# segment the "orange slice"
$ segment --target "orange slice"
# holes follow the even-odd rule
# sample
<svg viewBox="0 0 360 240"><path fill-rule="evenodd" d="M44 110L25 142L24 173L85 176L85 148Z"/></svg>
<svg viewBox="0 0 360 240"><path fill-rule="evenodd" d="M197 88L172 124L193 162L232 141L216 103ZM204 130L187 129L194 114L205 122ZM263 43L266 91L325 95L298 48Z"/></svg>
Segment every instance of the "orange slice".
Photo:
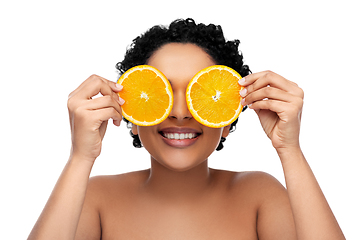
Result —
<svg viewBox="0 0 360 240"><path fill-rule="evenodd" d="M238 81L242 78L236 71L228 67L220 65L215 65L206 68L197 73L188 84L186 91L186 100L189 111L196 120L202 124L209 127L218 128L226 126L230 124L237 119L242 109L240 91L243 87L239 85Z"/></svg>
<svg viewBox="0 0 360 240"><path fill-rule="evenodd" d="M125 118L131 122L139 126L150 126L158 124L167 118L171 111L173 104L173 94L171 86L165 75L155 68L147 65L141 65L132 68L125 72L119 79L117 83L123 86L122 91L118 94L126 101L122 106L122 113Z"/></svg>

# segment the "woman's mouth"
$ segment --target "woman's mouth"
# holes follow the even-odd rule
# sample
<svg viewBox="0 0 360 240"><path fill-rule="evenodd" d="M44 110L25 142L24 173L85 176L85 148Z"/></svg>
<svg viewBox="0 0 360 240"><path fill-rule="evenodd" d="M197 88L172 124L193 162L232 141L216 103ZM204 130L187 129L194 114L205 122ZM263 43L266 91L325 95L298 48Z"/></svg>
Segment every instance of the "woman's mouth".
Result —
<svg viewBox="0 0 360 240"><path fill-rule="evenodd" d="M198 136L197 134L193 133L163 133L162 136L168 139L174 139L179 140L188 139L192 139Z"/></svg>
<svg viewBox="0 0 360 240"><path fill-rule="evenodd" d="M186 129L178 128L180 129L174 128L167 128L169 129L164 129L159 132L159 133L166 144L173 147L182 148L190 146L196 142L201 134L201 133L193 129Z"/></svg>

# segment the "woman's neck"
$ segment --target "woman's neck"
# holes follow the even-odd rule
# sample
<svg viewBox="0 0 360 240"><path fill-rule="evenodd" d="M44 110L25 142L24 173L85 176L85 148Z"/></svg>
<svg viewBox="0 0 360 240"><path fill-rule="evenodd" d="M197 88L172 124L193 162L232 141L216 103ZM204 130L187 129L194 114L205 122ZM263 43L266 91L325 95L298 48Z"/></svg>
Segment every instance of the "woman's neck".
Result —
<svg viewBox="0 0 360 240"><path fill-rule="evenodd" d="M208 161L206 160L197 166L189 170L183 171L177 171L169 169L162 165L152 158L151 161L151 167L149 176L145 186L146 189L157 197L162 198L166 198L174 200L190 200L202 195L206 191L208 190L211 185L211 181L212 179L210 170L208 167Z"/></svg>

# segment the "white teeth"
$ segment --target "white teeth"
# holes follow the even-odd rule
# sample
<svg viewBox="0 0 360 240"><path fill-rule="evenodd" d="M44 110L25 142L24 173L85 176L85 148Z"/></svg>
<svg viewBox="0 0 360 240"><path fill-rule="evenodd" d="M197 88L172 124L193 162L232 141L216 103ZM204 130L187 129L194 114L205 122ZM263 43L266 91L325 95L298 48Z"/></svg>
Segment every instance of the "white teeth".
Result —
<svg viewBox="0 0 360 240"><path fill-rule="evenodd" d="M172 139L180 140L187 139L191 139L196 137L196 134L194 133L179 133L181 134L177 133L163 133L163 135L165 138Z"/></svg>

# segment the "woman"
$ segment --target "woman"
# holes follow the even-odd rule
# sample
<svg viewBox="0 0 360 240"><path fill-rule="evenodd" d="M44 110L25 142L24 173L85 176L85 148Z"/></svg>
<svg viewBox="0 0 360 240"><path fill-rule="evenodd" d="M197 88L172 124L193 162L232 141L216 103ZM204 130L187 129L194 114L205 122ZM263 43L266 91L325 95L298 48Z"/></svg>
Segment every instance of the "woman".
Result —
<svg viewBox="0 0 360 240"><path fill-rule="evenodd" d="M72 146L70 158L31 234L28 239L311 239L345 239L326 201L316 180L302 153L299 143L300 124L304 93L296 84L271 71L250 74L249 68L243 64L242 55L238 53L239 41L225 41L220 26L197 24L191 19L174 21L168 28L156 26L134 40L123 61L116 66L122 73L135 65L148 64L162 71L170 82L174 93L174 105L169 117L161 123L152 127L131 126L131 132L134 139L134 146L144 146L150 155L151 169L112 176L89 177L94 162L99 155L108 120L112 118L115 125L119 126L121 121L121 106L125 101L120 98L122 86L95 75L91 76L69 95L68 104L72 134ZM242 103L257 113L263 128L277 152L283 167L287 189L271 176L260 172L233 172L210 169L206 161L215 149L221 150L224 140L237 123L221 128L209 128L197 122L188 111L185 99L185 90L188 83L195 74L204 68L216 64L226 65L235 69L244 77L239 83L246 88L240 92L244 98ZM172 133L191 133L189 139L173 141L167 137ZM91 99L100 92L104 97Z"/></svg>

